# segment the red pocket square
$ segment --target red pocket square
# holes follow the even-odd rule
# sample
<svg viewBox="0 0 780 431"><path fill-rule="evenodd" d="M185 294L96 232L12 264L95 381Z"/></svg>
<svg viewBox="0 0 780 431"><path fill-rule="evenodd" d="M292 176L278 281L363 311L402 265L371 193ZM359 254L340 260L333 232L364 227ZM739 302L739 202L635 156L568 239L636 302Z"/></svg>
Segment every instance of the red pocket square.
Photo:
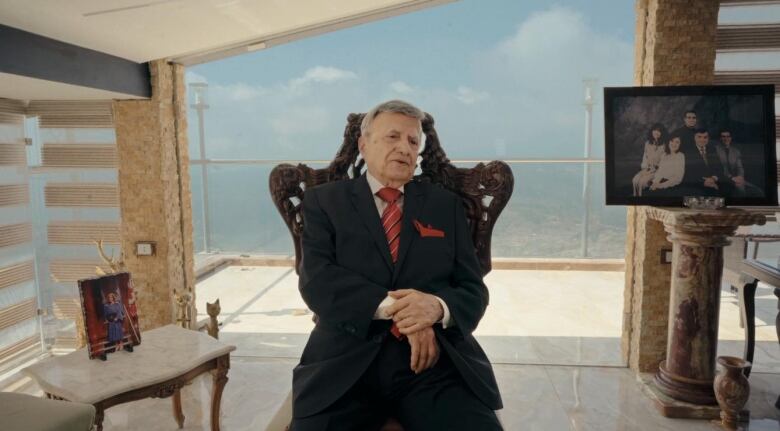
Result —
<svg viewBox="0 0 780 431"><path fill-rule="evenodd" d="M423 224L416 220L414 220L413 223L415 227L418 231L421 237L437 237L444 238L444 231L433 228L430 224L428 226L424 226Z"/></svg>

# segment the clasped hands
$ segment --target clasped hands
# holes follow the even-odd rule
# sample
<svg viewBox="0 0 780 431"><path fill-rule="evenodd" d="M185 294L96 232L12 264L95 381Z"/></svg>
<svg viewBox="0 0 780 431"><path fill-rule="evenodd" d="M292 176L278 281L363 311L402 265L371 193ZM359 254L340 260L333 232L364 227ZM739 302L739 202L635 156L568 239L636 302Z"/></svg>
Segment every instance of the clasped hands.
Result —
<svg viewBox="0 0 780 431"><path fill-rule="evenodd" d="M389 296L397 300L385 310L392 318L401 333L406 336L411 348L410 368L417 374L434 366L439 357L439 349L432 326L443 318L443 309L440 302L435 296L412 289L400 289L395 291L390 291Z"/></svg>

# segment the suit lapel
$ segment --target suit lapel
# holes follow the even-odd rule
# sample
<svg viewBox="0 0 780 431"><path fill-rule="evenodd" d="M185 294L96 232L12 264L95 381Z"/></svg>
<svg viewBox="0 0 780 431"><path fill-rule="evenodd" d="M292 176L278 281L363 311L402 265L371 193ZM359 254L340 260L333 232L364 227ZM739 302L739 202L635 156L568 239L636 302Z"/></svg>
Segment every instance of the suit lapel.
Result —
<svg viewBox="0 0 780 431"><path fill-rule="evenodd" d="M359 218L368 230L380 254L388 267L392 272L393 266L387 241L381 222L374 199L367 181L365 174L355 180L353 185L352 202L360 216ZM403 234L401 239L403 242Z"/></svg>
<svg viewBox="0 0 780 431"><path fill-rule="evenodd" d="M418 218L425 201L425 195L422 187L414 182L409 182L404 187L404 200L403 205L402 228L400 236L399 255L393 273L392 284L394 285L397 279L411 245L418 236L413 226L413 221Z"/></svg>

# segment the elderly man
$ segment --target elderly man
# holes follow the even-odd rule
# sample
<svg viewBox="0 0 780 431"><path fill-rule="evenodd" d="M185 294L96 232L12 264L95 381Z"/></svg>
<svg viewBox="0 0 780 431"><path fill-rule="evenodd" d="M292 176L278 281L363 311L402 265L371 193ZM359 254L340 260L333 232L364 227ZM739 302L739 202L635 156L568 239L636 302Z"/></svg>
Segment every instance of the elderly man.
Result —
<svg viewBox="0 0 780 431"><path fill-rule="evenodd" d="M303 206L304 226L299 288L306 303L319 317L293 375L293 430L377 430L389 414L397 418L406 430L501 430L494 410L502 408L501 399L490 363L472 335L488 304L488 292L483 282L461 201L457 196L432 184L411 181L421 145L423 112L402 100L382 103L367 113L362 123L359 149L368 171L358 178L332 183L306 190Z"/></svg>
<svg viewBox="0 0 780 431"><path fill-rule="evenodd" d="M719 158L716 153L709 144L709 132L703 128L698 128L694 132L695 145L693 149L690 153L685 155L685 170L683 183L688 189L691 195L722 196L727 196L730 190L728 184L723 181L722 169Z"/></svg>

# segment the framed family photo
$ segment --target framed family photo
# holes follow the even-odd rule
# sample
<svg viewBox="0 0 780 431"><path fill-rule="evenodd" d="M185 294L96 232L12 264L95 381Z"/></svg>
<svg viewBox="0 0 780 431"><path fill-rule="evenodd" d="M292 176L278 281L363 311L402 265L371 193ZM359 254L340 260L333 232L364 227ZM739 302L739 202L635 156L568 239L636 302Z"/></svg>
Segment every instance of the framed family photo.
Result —
<svg viewBox="0 0 780 431"><path fill-rule="evenodd" d="M775 92L773 85L752 85L748 86L693 86L604 88L605 121L606 205L621 205L682 206L685 196L724 197L726 206L777 206L777 169L774 100Z"/></svg>
<svg viewBox="0 0 780 431"><path fill-rule="evenodd" d="M122 350L132 352L134 346L138 345L141 341L135 297L130 274L126 272L117 273L88 279L79 280L78 284L86 332L89 358L107 360L107 354Z"/></svg>

